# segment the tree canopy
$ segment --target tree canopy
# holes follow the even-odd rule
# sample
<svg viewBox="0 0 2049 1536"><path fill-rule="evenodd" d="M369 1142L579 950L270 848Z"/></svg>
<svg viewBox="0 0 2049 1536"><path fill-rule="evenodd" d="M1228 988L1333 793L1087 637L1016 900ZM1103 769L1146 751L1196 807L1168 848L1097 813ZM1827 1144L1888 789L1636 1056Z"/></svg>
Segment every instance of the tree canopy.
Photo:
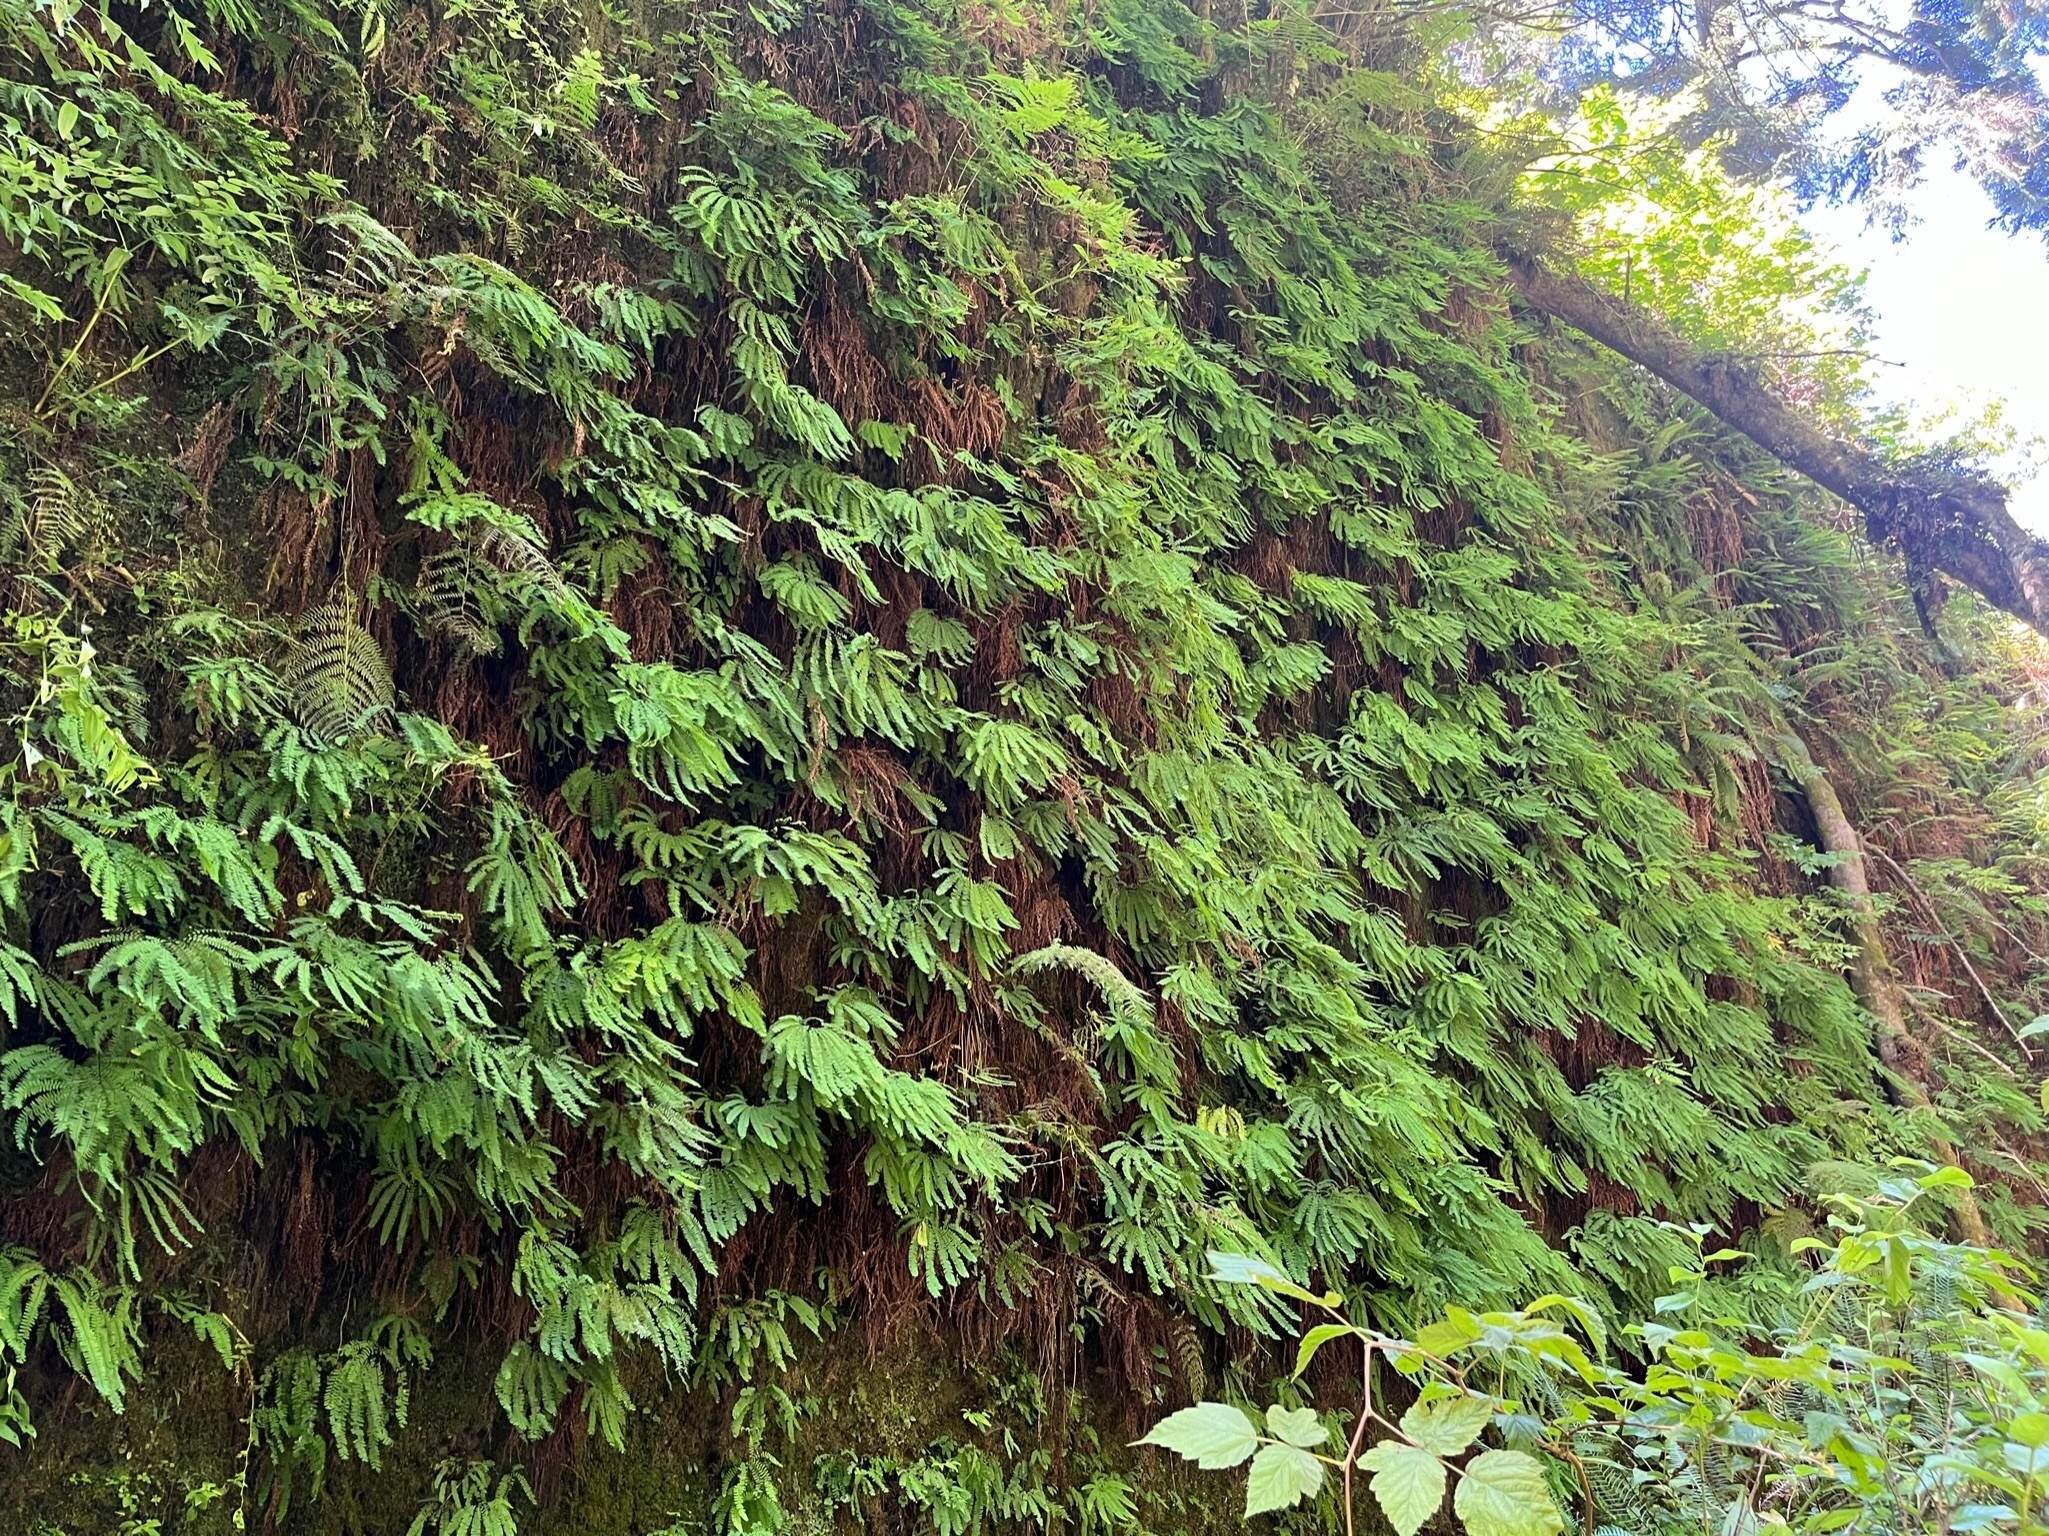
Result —
<svg viewBox="0 0 2049 1536"><path fill-rule="evenodd" d="M1805 199L1868 202L1875 217L1900 228L1910 216L1907 195L1935 157L1947 157L1970 172L1991 194L2000 226L2015 232L2049 233L2049 103L2038 75L2038 61L2049 46L2049 12L2038 6L1916 0L1903 4L1790 0L1572 0L1475 8L1503 51L1543 91L1569 97L1604 83L1620 82L1633 92L1684 100L1676 126L1691 145L1713 141L1726 164L1745 176L1777 179Z"/></svg>

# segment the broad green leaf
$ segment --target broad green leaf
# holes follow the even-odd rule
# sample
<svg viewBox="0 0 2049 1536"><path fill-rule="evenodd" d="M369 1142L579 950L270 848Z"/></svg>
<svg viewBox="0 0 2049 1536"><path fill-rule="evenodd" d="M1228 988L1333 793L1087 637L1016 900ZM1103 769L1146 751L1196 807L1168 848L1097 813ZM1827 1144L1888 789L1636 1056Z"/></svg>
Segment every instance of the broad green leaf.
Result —
<svg viewBox="0 0 2049 1536"><path fill-rule="evenodd" d="M1945 1188L1955 1188L1970 1189L1975 1187L1975 1181L1967 1171L1955 1166L1945 1166L1915 1181L1921 1190L1931 1190Z"/></svg>
<svg viewBox="0 0 2049 1536"><path fill-rule="evenodd" d="M1547 1427L1544 1420L1535 1414L1516 1413L1512 1414L1496 1414L1493 1427L1510 1448L1527 1449L1543 1440Z"/></svg>
<svg viewBox="0 0 2049 1536"><path fill-rule="evenodd" d="M2007 1433L2009 1438L2027 1447L2040 1447L2049 1444L2049 1415L2039 1412L2029 1412L2019 1416L2008 1426Z"/></svg>
<svg viewBox="0 0 2049 1536"><path fill-rule="evenodd" d="M1586 1302L1560 1294L1549 1294L1532 1301L1524 1310L1530 1314L1537 1314L1554 1308L1565 1312L1579 1324L1594 1347L1597 1357L1605 1359L1608 1336L1606 1325L1598 1311Z"/></svg>
<svg viewBox="0 0 2049 1536"><path fill-rule="evenodd" d="M1454 1508L1470 1536L1552 1536L1563 1529L1563 1518L1552 1499L1540 1465L1534 1458L1520 1451L1489 1450L1473 1458L1462 1470L1454 1494Z"/></svg>
<svg viewBox="0 0 2049 1536"><path fill-rule="evenodd" d="M1313 1305L1329 1309L1337 1308L1342 1302L1342 1295L1335 1290L1329 1290L1319 1295L1291 1281L1261 1277L1256 1283L1262 1288Z"/></svg>
<svg viewBox="0 0 2049 1536"><path fill-rule="evenodd" d="M2029 1445L2010 1440L2002 1444L2002 1454L2007 1465L2017 1472L2032 1477L2049 1473L2049 1445Z"/></svg>
<svg viewBox="0 0 2049 1536"><path fill-rule="evenodd" d="M1285 1275L1269 1262L1246 1255L1212 1250L1206 1254L1210 1265L1209 1277L1214 1280L1234 1284L1255 1284L1260 1278L1286 1279Z"/></svg>
<svg viewBox="0 0 2049 1536"><path fill-rule="evenodd" d="M2012 1508L2002 1505L1970 1504L1959 1508L1950 1516L1949 1527L1952 1531L1967 1532L2014 1520L2017 1514Z"/></svg>
<svg viewBox="0 0 2049 1536"><path fill-rule="evenodd" d="M1912 1298L1912 1285L1909 1250L1903 1239L1891 1238L1886 1242L1885 1281L1884 1288L1887 1301L1894 1307L1902 1306Z"/></svg>
<svg viewBox="0 0 2049 1536"><path fill-rule="evenodd" d="M1211 1279L1229 1284L1249 1284L1314 1305L1334 1305L1337 1299L1334 1293L1327 1297L1320 1297L1290 1279L1274 1265L1251 1256L1211 1251L1208 1255Z"/></svg>
<svg viewBox="0 0 2049 1536"><path fill-rule="evenodd" d="M1825 1533L1843 1529L1856 1523L1862 1516L1863 1511L1856 1509L1844 1509L1816 1517L1804 1523L1804 1529L1808 1536L1825 1536Z"/></svg>
<svg viewBox="0 0 2049 1536"><path fill-rule="evenodd" d="M1495 1405L1490 1399L1466 1396L1422 1400L1409 1409L1399 1424L1402 1433L1425 1450L1440 1456L1451 1456L1464 1452L1486 1427L1493 1417Z"/></svg>
<svg viewBox="0 0 2049 1536"><path fill-rule="evenodd" d="M1974 1352L1963 1352L1955 1357L1970 1365L1975 1371L2024 1399L2032 1395L2032 1390L2025 1375L2009 1361L1997 1357Z"/></svg>
<svg viewBox="0 0 2049 1536"><path fill-rule="evenodd" d="M1388 1439L1367 1450L1358 1464L1374 1473L1369 1486L1398 1536L1414 1536L1415 1532L1437 1512L1443 1501L1446 1479L1445 1465L1429 1451Z"/></svg>
<svg viewBox="0 0 2049 1536"><path fill-rule="evenodd" d="M1476 1319L1463 1309L1453 1308L1442 1321L1427 1325L1416 1334L1414 1342L1422 1349L1440 1357L1447 1357L1468 1346L1481 1336L1482 1330Z"/></svg>
<svg viewBox="0 0 2049 1536"><path fill-rule="evenodd" d="M1237 1466L1251 1455L1259 1440L1257 1428L1244 1411L1227 1404L1207 1402L1171 1414L1135 1443L1155 1445L1174 1452L1210 1471Z"/></svg>
<svg viewBox="0 0 2049 1536"><path fill-rule="evenodd" d="M1273 1404L1266 1412L1267 1425L1271 1434L1293 1445L1307 1449L1313 1449L1321 1445L1328 1437L1328 1432L1312 1408L1288 1408Z"/></svg>
<svg viewBox="0 0 2049 1536"><path fill-rule="evenodd" d="M1248 1483L1245 1513L1247 1517L1279 1509L1290 1508L1320 1490L1325 1466L1306 1451L1293 1445L1266 1444L1253 1459Z"/></svg>
<svg viewBox="0 0 2049 1536"><path fill-rule="evenodd" d="M1809 1445L1818 1450L1827 1448L1836 1438L1850 1427L1849 1421L1840 1415L1811 1409L1803 1415L1804 1435Z"/></svg>
<svg viewBox="0 0 2049 1536"><path fill-rule="evenodd" d="M1360 1331L1348 1324L1336 1323L1327 1323L1316 1326L1303 1335L1299 1345L1294 1375L1300 1377L1323 1345L1333 1339L1348 1335L1357 1335Z"/></svg>

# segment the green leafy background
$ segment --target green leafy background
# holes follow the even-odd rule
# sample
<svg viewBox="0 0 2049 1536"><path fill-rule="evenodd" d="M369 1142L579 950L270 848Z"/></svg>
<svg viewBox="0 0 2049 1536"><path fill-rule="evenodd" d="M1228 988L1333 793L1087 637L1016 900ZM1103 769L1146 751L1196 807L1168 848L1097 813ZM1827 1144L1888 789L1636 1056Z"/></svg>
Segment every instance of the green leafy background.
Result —
<svg viewBox="0 0 2049 1536"><path fill-rule="evenodd" d="M1401 29L1130 0L1074 8L894 0L573 6L542 0L113 6L0 0L0 550L9 587L0 799L0 1367L0 1507L43 1527L474 1532L1207 1527L1236 1504L1118 1448L1289 1330L1271 1294L1204 1281L1206 1249L1255 1253L1302 1279L1365 1287L1386 1324L1557 1289L1641 1308L1687 1251L1660 1220L1768 1237L1798 1227L1814 1169L1963 1144L1998 1233L2029 1239L2041 1108L2018 1044L2041 948L2038 657L1959 601L1933 647L1888 565L1811 493L1647 381L1510 311L1490 236L1529 213L1514 157L1464 127L1431 50ZM1890 928L1923 1007L1933 1107L1898 1109L1843 975L1847 942L1776 740L1792 728L1811 742L1887 864ZM1780 312L1782 247L1756 240L1758 283L1702 329Z"/></svg>

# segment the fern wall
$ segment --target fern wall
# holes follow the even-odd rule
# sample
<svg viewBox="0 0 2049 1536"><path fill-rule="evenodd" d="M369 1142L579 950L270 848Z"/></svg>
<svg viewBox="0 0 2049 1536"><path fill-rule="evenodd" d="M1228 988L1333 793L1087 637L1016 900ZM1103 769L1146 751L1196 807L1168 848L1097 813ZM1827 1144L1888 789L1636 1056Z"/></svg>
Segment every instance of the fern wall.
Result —
<svg viewBox="0 0 2049 1536"><path fill-rule="evenodd" d="M364 1531L789 1529L1195 1528L1208 1509L1115 1445L1273 1330L1278 1315L1198 1280L1208 1248L1371 1289L1380 1316L1561 1287L1638 1305L1663 1284L1674 1220L1742 1233L1796 1221L1810 1166L1965 1144L1999 1230L2026 1239L2038 1108L1995 1010L2023 1000L2040 932L2029 661L1973 615L1952 616L1968 656L1936 657L1883 569L1802 492L1614 365L1517 320L1484 245L1507 179L1418 88L1429 60L1392 31L1132 0L1097 5L328 3L77 9L6 0L0 229L9 373L0 425L9 589L0 837L0 1114L9 1130L0 1263L0 1505L31 1528ZM1803 805L1773 761L1786 730L1804 732L1892 867L1936 1105L1902 1112L1877 1067Z"/></svg>

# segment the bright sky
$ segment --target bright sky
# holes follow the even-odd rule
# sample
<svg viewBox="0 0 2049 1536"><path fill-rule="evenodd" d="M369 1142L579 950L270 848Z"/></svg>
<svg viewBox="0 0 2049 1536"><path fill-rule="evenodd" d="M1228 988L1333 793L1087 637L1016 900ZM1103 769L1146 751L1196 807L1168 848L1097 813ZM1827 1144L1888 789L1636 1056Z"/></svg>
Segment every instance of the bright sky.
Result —
<svg viewBox="0 0 2049 1536"><path fill-rule="evenodd" d="M1874 317L1874 352L1891 366L1874 369L1878 398L1928 415L1947 405L2004 398L2008 422L2024 438L2049 439L2049 245L2039 236L2009 236L1988 228L1990 202L1971 179L1944 168L1918 189L1912 202L1921 219L1898 245L1884 231L1867 229L1857 209L1818 209L1803 221L1853 269L1867 269L1866 299ZM2049 471L2024 484L2013 482L2027 467L2017 460L1996 465L2012 486L2012 508L2023 525L2049 535Z"/></svg>

